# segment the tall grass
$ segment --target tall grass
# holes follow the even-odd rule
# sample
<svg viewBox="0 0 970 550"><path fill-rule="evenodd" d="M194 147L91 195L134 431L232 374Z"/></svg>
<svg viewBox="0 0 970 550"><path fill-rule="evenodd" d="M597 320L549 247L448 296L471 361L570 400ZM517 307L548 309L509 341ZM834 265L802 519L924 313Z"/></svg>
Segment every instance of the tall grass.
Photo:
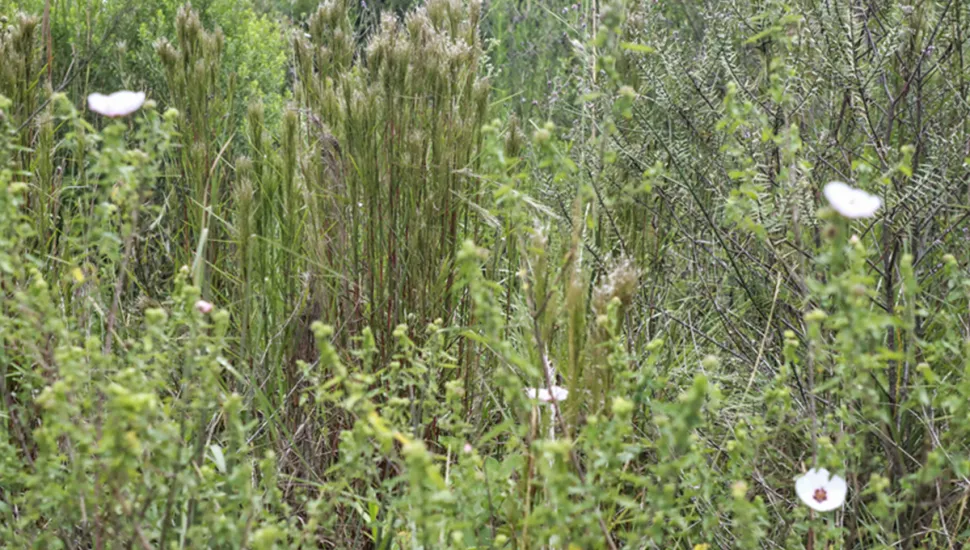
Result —
<svg viewBox="0 0 970 550"><path fill-rule="evenodd" d="M78 4L54 2L53 33L31 15L8 16L0 35L0 538L9 547L82 548L715 548L957 548L966 537L968 358L966 219L965 6L946 1L856 7L797 1L674 3L426 1L422 4L326 0L300 22L272 16L304 9L267 3L156 5L152 21L116 23L123 4L103 3L82 22ZM85 109L85 93L120 82L151 83L148 102L135 115L111 121ZM815 513L794 493L794 477L821 466L848 480L848 498L835 512ZM882 206L871 218L850 220L828 207L820 189L830 180L843 180L881 196ZM82 80L71 66L105 60L97 44L127 32L133 49L118 46L120 76L95 67ZM284 39L289 48L284 92L265 92L280 70L274 48ZM102 33L72 54L63 28ZM262 46L241 39L279 28Z"/></svg>
<svg viewBox="0 0 970 550"><path fill-rule="evenodd" d="M351 336L359 331L354 325L369 325L385 351L393 328L407 319L420 325L435 318L456 319L459 304L453 290L453 262L459 242L475 235L476 217L469 204L479 204L483 198L469 175L477 169L476 155L488 100L488 86L479 75L481 48L477 30L480 7L473 5L468 16L460 3L435 1L410 13L403 23L386 15L358 61L352 63L353 47L347 4L327 2L309 19L310 39L295 38L299 96L308 113L308 127L314 159L307 161L309 199L318 206L310 223L311 231L320 241L318 280L329 280L320 290L322 303L332 303L325 315L347 320ZM333 296L355 296L353 304L334 305Z"/></svg>

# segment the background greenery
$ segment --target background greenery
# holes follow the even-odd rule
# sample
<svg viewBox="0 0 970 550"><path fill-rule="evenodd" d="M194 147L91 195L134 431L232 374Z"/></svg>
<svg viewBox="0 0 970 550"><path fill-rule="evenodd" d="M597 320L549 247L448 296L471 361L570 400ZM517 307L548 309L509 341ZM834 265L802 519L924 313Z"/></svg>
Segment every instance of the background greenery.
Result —
<svg viewBox="0 0 970 550"><path fill-rule="evenodd" d="M960 548L970 536L970 325L967 34L970 6L956 0L897 2L500 0L363 1L153 1L0 0L0 546L12 548ZM834 513L814 514L794 496L794 477L818 465L848 480L848 501ZM880 195L884 205L872 219L846 220L827 207L820 189L836 179ZM86 110L88 93L144 89L150 101L135 115L113 121ZM556 405L537 404L524 388L568 387L569 397ZM208 314L195 305L200 298L216 305Z"/></svg>

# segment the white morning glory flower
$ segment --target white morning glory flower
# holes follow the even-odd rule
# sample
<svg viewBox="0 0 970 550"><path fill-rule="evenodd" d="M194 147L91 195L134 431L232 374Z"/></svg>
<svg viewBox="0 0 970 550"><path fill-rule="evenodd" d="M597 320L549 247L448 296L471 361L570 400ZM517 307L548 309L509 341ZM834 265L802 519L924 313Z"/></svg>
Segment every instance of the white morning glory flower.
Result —
<svg viewBox="0 0 970 550"><path fill-rule="evenodd" d="M88 96L88 105L90 110L102 115L112 118L123 117L131 114L138 110L145 102L145 92L118 91L109 95L105 95L98 93L93 93Z"/></svg>
<svg viewBox="0 0 970 550"><path fill-rule="evenodd" d="M846 218L853 219L872 217L882 204L881 199L862 190L854 188L842 182L834 181L825 185L823 193L833 209Z"/></svg>
<svg viewBox="0 0 970 550"><path fill-rule="evenodd" d="M195 304L195 308L201 313L204 314L208 314L213 310L214 306L213 304L207 301L199 299Z"/></svg>
<svg viewBox="0 0 970 550"><path fill-rule="evenodd" d="M823 512L835 510L843 505L847 494L847 485L845 479L837 475L831 475L826 468L810 470L796 480L795 486L797 495L808 506L816 511Z"/></svg>
<svg viewBox="0 0 970 550"><path fill-rule="evenodd" d="M567 389L559 386L552 386L551 390L546 388L527 388L526 391L529 397L536 399L543 403L549 403L553 401L553 397L557 402L567 399L569 393Z"/></svg>

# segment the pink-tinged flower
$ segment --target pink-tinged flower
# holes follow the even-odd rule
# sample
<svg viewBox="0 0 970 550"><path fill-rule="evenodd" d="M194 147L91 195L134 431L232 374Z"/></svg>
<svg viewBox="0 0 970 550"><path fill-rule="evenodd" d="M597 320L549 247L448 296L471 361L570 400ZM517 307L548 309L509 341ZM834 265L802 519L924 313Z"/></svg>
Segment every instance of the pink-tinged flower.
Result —
<svg viewBox="0 0 970 550"><path fill-rule="evenodd" d="M105 95L98 93L93 93L88 96L88 105L90 110L107 117L114 118L127 116L135 112L145 103L145 92L118 91L109 95Z"/></svg>
<svg viewBox="0 0 970 550"><path fill-rule="evenodd" d="M207 301L199 299L195 304L195 307L200 313L205 314L209 314L214 308L213 304Z"/></svg>
<svg viewBox="0 0 970 550"><path fill-rule="evenodd" d="M843 216L850 219L868 218L873 216L882 204L881 199L862 190L854 188L842 182L834 181L825 185L823 193L833 209Z"/></svg>
<svg viewBox="0 0 970 550"><path fill-rule="evenodd" d="M845 479L837 475L831 475L825 468L810 470L796 480L796 493L804 504L817 511L824 512L835 510L843 505L847 495L847 485Z"/></svg>
<svg viewBox="0 0 970 550"><path fill-rule="evenodd" d="M569 393L567 389L559 386L552 386L551 390L546 388L527 388L526 391L529 396L530 397L544 403L549 403L554 400L557 402L562 401L567 399Z"/></svg>
<svg viewBox="0 0 970 550"><path fill-rule="evenodd" d="M464 453L469 454L473 452L473 448L471 444L466 442L464 445L463 449Z"/></svg>

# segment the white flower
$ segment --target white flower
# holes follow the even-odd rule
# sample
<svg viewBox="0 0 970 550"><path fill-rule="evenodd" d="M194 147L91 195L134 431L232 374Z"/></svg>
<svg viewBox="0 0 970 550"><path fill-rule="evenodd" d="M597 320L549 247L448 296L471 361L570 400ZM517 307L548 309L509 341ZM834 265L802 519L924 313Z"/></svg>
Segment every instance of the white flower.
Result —
<svg viewBox="0 0 970 550"><path fill-rule="evenodd" d="M90 110L102 115L113 118L122 117L132 114L140 108L145 102L145 92L118 91L109 95L105 95L98 93L93 93L88 96L88 105Z"/></svg>
<svg viewBox="0 0 970 550"><path fill-rule="evenodd" d="M554 397L556 402L566 400L569 393L567 389L559 386L552 386L551 390L546 388L527 388L526 391L530 398L538 399L540 402L547 403L552 402Z"/></svg>
<svg viewBox="0 0 970 550"><path fill-rule="evenodd" d="M854 188L842 182L834 181L825 185L823 193L833 209L846 218L855 219L872 217L882 204L881 199L862 190Z"/></svg>
<svg viewBox="0 0 970 550"><path fill-rule="evenodd" d="M210 313L213 309L213 304L207 301L199 299L195 304L195 308L201 313L206 314Z"/></svg>
<svg viewBox="0 0 970 550"><path fill-rule="evenodd" d="M825 468L820 469L812 469L797 479L795 485L797 496L809 507L820 512L832 511L842 506L847 494L847 485L845 479L837 475L831 475Z"/></svg>

